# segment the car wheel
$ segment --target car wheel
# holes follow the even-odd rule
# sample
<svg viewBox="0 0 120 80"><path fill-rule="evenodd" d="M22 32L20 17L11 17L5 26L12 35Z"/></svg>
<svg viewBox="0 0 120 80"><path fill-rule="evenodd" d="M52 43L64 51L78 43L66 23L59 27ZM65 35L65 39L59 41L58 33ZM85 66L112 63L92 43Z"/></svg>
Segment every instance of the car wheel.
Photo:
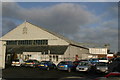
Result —
<svg viewBox="0 0 120 80"><path fill-rule="evenodd" d="M35 66L32 67L35 68Z"/></svg>
<svg viewBox="0 0 120 80"><path fill-rule="evenodd" d="M47 70L49 71L50 69L48 66Z"/></svg>
<svg viewBox="0 0 120 80"><path fill-rule="evenodd" d="M56 66L54 66L53 69L56 69Z"/></svg>
<svg viewBox="0 0 120 80"><path fill-rule="evenodd" d="M68 68L68 72L71 72L71 68Z"/></svg>

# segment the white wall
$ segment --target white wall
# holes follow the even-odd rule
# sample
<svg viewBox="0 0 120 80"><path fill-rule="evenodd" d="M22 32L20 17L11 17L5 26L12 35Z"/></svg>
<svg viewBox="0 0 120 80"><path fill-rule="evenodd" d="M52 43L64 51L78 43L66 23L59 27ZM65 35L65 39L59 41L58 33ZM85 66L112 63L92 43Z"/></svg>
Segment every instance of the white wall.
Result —
<svg viewBox="0 0 120 80"><path fill-rule="evenodd" d="M6 49L6 45L5 47L6 42L2 41L4 42L0 41L0 68L5 68L5 57Z"/></svg>
<svg viewBox="0 0 120 80"><path fill-rule="evenodd" d="M48 32L47 31L40 28L27 22L26 22L22 24L17 27L8 33L4 36L3 35L2 40L42 40L47 39L48 41L48 45L68 45L69 43L62 39L58 37L57 37L54 35ZM23 28L26 27L27 29L27 33L25 34L23 34Z"/></svg>
<svg viewBox="0 0 120 80"><path fill-rule="evenodd" d="M84 58L87 58L89 56L86 53L90 52L87 49L81 48L80 47L72 46L70 45L67 49L64 55L65 58L70 57L70 59L66 59L66 60L72 60L72 61L75 61L75 57L77 54L79 59L84 59ZM87 55L87 57L85 56L84 55ZM83 54L85 54L83 55Z"/></svg>
<svg viewBox="0 0 120 80"><path fill-rule="evenodd" d="M92 54L107 54L107 48L89 48L89 53Z"/></svg>
<svg viewBox="0 0 120 80"><path fill-rule="evenodd" d="M0 68L2 68L2 62L3 64L2 59L3 55L2 54L2 41L0 41Z"/></svg>

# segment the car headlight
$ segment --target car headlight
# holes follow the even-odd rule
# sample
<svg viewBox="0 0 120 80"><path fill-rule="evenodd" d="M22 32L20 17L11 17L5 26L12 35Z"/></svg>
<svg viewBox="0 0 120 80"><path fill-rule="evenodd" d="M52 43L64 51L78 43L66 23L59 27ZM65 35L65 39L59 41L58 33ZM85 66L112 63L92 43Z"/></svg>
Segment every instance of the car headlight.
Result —
<svg viewBox="0 0 120 80"><path fill-rule="evenodd" d="M45 67L48 67L48 65L45 65Z"/></svg>
<svg viewBox="0 0 120 80"><path fill-rule="evenodd" d="M96 68L99 69L101 68Z"/></svg>
<svg viewBox="0 0 120 80"><path fill-rule="evenodd" d="M65 67L68 67L68 65L65 65Z"/></svg>
<svg viewBox="0 0 120 80"><path fill-rule="evenodd" d="M84 68L86 70L89 68L86 68L88 67Z"/></svg>

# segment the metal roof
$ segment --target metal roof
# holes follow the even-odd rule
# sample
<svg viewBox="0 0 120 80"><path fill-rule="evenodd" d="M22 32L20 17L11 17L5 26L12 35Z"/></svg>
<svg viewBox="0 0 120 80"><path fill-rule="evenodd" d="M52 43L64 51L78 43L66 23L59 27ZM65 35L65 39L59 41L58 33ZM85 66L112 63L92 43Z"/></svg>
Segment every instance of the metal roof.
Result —
<svg viewBox="0 0 120 80"><path fill-rule="evenodd" d="M67 38L62 35L59 34L46 29L40 26L32 24L33 23L25 21L28 23L30 23L30 24L35 26L47 32L56 36L57 37L66 41L71 45L77 45L75 46L83 48L88 49L88 48L81 45L83 43L79 43L74 41Z"/></svg>

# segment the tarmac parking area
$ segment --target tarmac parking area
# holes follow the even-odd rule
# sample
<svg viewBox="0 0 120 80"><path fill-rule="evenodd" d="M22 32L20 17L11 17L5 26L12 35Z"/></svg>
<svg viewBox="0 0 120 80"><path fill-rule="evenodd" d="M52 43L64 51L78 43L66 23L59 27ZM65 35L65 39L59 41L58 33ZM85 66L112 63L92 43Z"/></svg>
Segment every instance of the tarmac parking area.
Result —
<svg viewBox="0 0 120 80"><path fill-rule="evenodd" d="M74 71L69 73L70 72L65 71L53 70L46 71L48 70L41 70L38 68L33 68L19 67L9 67L7 68L2 70L2 78L4 79L15 80L13 79L19 80L17 79L24 80L28 79L31 80L29 79L36 80L41 80L45 79L44 80L48 79L53 80L72 80L70 79L75 80L92 80L97 77L99 77L104 75L106 74L98 74L91 72L90 73L84 72L78 72Z"/></svg>

